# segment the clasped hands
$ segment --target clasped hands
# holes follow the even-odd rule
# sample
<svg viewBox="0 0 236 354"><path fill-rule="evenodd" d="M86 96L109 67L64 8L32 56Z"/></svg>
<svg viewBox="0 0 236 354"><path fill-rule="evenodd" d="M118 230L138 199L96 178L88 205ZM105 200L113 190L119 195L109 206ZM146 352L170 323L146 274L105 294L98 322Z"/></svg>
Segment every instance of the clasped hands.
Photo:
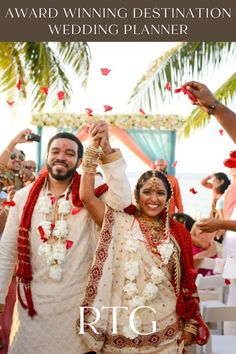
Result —
<svg viewBox="0 0 236 354"><path fill-rule="evenodd" d="M101 147L103 151L104 155L108 155L113 152L112 148L111 148L109 140L108 125L106 122L101 120L101 121L96 122L91 125L89 131L91 143L91 145L97 148Z"/></svg>

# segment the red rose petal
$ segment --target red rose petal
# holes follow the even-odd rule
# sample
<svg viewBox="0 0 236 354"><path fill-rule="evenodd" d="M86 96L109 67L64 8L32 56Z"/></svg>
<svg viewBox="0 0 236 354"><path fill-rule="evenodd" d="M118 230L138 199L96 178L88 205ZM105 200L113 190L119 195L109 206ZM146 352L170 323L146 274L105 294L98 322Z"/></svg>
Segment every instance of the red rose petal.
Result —
<svg viewBox="0 0 236 354"><path fill-rule="evenodd" d="M183 92L186 96L187 94L188 98L193 102L191 103L195 103L197 102L197 98L188 90L187 90L186 86L182 86L181 88L178 88L173 91L176 93L178 93Z"/></svg>
<svg viewBox="0 0 236 354"><path fill-rule="evenodd" d="M176 93L178 93L182 91L182 88L178 88L173 91Z"/></svg>
<svg viewBox="0 0 236 354"><path fill-rule="evenodd" d="M46 87L41 87L41 91L44 93L46 94L44 95L48 95L48 88Z"/></svg>
<svg viewBox="0 0 236 354"><path fill-rule="evenodd" d="M230 285L231 283L232 282L228 279L225 279L225 283L226 285Z"/></svg>
<svg viewBox="0 0 236 354"><path fill-rule="evenodd" d="M8 100L6 101L9 106L14 106L12 105L16 102L14 101L12 101Z"/></svg>
<svg viewBox="0 0 236 354"><path fill-rule="evenodd" d="M83 208L84 207L75 207L74 209L73 207L71 214L74 215L75 215L80 212Z"/></svg>
<svg viewBox="0 0 236 354"><path fill-rule="evenodd" d="M70 240L66 240L66 249L70 249L72 247L73 243L74 242Z"/></svg>
<svg viewBox="0 0 236 354"><path fill-rule="evenodd" d="M224 130L222 129L220 129L219 132L221 136L223 136Z"/></svg>
<svg viewBox="0 0 236 354"><path fill-rule="evenodd" d="M94 111L90 108L85 108L85 110L89 117L92 117L93 116L92 112Z"/></svg>
<svg viewBox="0 0 236 354"><path fill-rule="evenodd" d="M111 70L112 69L104 68L99 69L101 70L102 75L107 76Z"/></svg>
<svg viewBox="0 0 236 354"><path fill-rule="evenodd" d="M142 108L139 109L139 113L140 113L145 116L146 114Z"/></svg>
<svg viewBox="0 0 236 354"><path fill-rule="evenodd" d="M167 82L165 86L166 90L170 91L171 89L171 87L170 82Z"/></svg>
<svg viewBox="0 0 236 354"><path fill-rule="evenodd" d="M198 193L193 187L188 190L193 194L197 194Z"/></svg>
<svg viewBox="0 0 236 354"><path fill-rule="evenodd" d="M19 91L21 89L21 85L22 83L20 79L19 79L17 83L16 87Z"/></svg>
<svg viewBox="0 0 236 354"><path fill-rule="evenodd" d="M112 106L108 105L104 105L104 112L107 112L112 110L114 108Z"/></svg>
<svg viewBox="0 0 236 354"><path fill-rule="evenodd" d="M63 100L65 96L65 93L63 91L59 91L57 94L58 100Z"/></svg>
<svg viewBox="0 0 236 354"><path fill-rule="evenodd" d="M172 165L173 168L175 168L178 162L179 161L175 161Z"/></svg>

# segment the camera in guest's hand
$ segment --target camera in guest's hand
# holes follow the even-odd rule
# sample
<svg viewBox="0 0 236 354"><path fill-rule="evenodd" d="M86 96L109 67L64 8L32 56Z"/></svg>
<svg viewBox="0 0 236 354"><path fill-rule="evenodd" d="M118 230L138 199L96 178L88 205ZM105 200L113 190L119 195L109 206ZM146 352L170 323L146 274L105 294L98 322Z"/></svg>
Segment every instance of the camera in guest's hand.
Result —
<svg viewBox="0 0 236 354"><path fill-rule="evenodd" d="M33 133L32 134L28 134L26 137L26 139L27 141L31 141L40 142L41 138L41 136Z"/></svg>

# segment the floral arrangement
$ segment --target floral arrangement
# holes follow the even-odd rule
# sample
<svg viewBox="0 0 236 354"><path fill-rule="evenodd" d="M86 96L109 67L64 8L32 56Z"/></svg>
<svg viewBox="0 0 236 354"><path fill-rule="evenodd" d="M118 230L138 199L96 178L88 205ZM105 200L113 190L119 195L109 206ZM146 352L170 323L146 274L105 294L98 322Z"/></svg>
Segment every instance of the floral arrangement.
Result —
<svg viewBox="0 0 236 354"><path fill-rule="evenodd" d="M123 289L124 294L127 301L130 309L132 310L138 307L146 306L150 301L154 300L157 296L159 291L158 286L164 279L165 275L161 267L156 266L151 268L149 272L150 277L147 281L143 290L140 295L136 284L136 280L139 274L139 266L138 261L134 261L134 255L136 254L138 246L138 240L132 234L132 230L130 232L126 237L127 240L125 246L125 250L129 253L130 257L129 261L124 264L124 269L125 273L126 283ZM169 237L168 240L157 246L157 250L159 253L161 258L162 264L167 265L169 261L174 249L173 244L169 242ZM123 327L123 333L127 338L133 339L137 337L137 333L136 333L128 326ZM136 314L135 315L134 319L135 327L139 333L140 331L141 333L142 327L141 317Z"/></svg>
<svg viewBox="0 0 236 354"><path fill-rule="evenodd" d="M66 240L69 232L67 222L63 219L64 215L69 214L71 210L71 206L70 201L65 198L59 199L57 203L58 209L57 214L58 212L59 219L55 221L55 224L53 224L47 220L47 214L51 213L54 200L46 194L40 198L38 202L37 209L44 214L44 219L40 223L38 227L38 234L41 238L42 242L38 249L38 255L42 257L47 265L49 266L49 277L55 281L60 281L62 278L62 268L66 258L67 249L72 246L72 241Z"/></svg>
<svg viewBox="0 0 236 354"><path fill-rule="evenodd" d="M153 129L161 129L177 131L183 124L183 119L176 115L154 115L130 114L99 115L95 115L88 117L88 114L62 113L37 113L32 115L31 123L38 127L52 126L53 127L62 127L75 128L79 130L88 125L88 123L99 120L104 119L111 125L118 126L122 128Z"/></svg>

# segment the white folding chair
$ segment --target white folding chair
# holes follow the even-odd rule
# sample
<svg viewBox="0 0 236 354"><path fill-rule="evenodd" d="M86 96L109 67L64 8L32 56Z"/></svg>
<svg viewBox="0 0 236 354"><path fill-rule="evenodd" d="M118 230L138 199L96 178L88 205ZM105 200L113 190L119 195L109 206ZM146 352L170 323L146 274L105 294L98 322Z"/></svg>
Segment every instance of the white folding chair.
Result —
<svg viewBox="0 0 236 354"><path fill-rule="evenodd" d="M197 346L197 353L210 354L236 354L236 336L217 335L211 334L208 343L203 347ZM205 322L210 323L215 323L219 321L236 321L236 306L219 306L215 307L203 307L203 318Z"/></svg>
<svg viewBox="0 0 236 354"><path fill-rule="evenodd" d="M204 277L199 273L196 279L196 284L198 291L200 299L200 311L203 315L203 310L207 307L211 308L214 307L220 307L225 306L223 302L225 282L221 275L212 275ZM211 332L215 334L222 334L223 328L223 321L219 321L211 327Z"/></svg>
<svg viewBox="0 0 236 354"><path fill-rule="evenodd" d="M213 258L204 258L200 259L196 259L194 262L195 268L198 269L205 269L214 270L215 264L215 259Z"/></svg>

